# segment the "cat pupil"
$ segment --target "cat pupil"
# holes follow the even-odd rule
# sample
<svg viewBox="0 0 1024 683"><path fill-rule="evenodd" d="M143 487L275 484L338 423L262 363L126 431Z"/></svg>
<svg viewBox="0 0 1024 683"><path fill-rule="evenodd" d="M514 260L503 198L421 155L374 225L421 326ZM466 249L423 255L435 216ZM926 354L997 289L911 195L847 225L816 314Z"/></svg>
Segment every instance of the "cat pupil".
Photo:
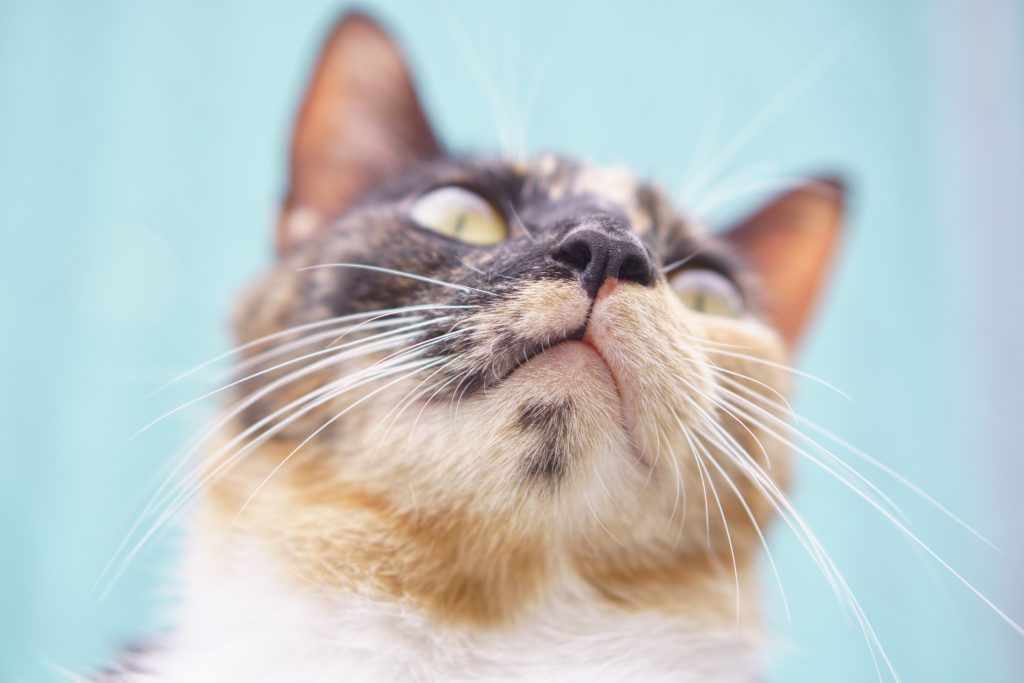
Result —
<svg viewBox="0 0 1024 683"><path fill-rule="evenodd" d="M694 309L702 312L706 310L705 294L702 292L698 292L695 297L694 304Z"/></svg>

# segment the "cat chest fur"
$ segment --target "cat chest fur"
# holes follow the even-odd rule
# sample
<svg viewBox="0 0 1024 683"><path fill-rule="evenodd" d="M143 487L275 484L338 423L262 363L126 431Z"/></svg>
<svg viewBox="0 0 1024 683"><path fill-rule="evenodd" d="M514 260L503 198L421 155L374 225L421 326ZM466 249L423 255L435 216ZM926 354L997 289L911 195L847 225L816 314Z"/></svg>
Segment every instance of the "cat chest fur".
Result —
<svg viewBox="0 0 1024 683"><path fill-rule="evenodd" d="M400 604L330 591L295 593L270 560L252 549L244 560L248 570L229 579L194 573L187 580L180 630L152 664L159 677L136 679L164 683L200 683L231 680L259 682L368 681L401 680L438 681L486 680L501 681L656 681L737 683L756 680L758 636L754 631L727 627L718 630L681 618L649 613L627 613L594 599L582 585L570 579L513 625L495 630L463 630L443 626ZM207 572L194 564L189 570Z"/></svg>

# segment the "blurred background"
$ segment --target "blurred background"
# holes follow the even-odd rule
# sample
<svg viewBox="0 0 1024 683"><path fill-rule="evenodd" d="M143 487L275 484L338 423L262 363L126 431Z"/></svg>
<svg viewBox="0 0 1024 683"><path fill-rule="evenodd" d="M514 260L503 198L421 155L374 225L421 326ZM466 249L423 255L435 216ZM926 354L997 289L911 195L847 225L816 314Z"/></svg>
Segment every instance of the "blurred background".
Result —
<svg viewBox="0 0 1024 683"><path fill-rule="evenodd" d="M361 3L389 25L406 47L434 124L452 149L520 153L554 149L655 177L687 206L722 227L796 175L819 171L841 172L854 188L847 248L800 365L850 394L851 401L808 381L800 386L797 410L906 475L1000 547L994 552L888 476L846 455L908 511L912 530L1012 617L1024 622L1021 389L1024 379L1024 6L1016 0L694 2L394 2ZM0 681L47 681L103 663L121 643L164 629L177 544L173 531L150 542L114 581L98 579L163 474L214 407L204 401L130 440L145 423L210 386L199 380L151 395L167 379L228 348L225 321L237 290L272 258L272 219L285 182L285 151L291 120L319 41L344 4L325 0L188 2L5 0L0 5L0 298L3 324L0 405ZM1024 639L862 501L819 472L803 468L795 502L848 579L903 681L1024 681ZM780 524L772 537L793 615L787 620L769 581L765 585L772 656L769 682L865 682L876 679L868 647L798 543Z"/></svg>

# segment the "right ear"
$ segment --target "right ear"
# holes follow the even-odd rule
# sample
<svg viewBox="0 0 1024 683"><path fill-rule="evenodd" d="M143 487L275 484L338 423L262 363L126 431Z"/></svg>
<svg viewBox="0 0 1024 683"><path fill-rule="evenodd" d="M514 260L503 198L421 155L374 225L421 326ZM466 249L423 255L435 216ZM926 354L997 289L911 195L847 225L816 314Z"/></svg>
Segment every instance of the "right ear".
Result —
<svg viewBox="0 0 1024 683"><path fill-rule="evenodd" d="M408 67L397 45L377 23L360 12L349 12L334 26L321 52L298 116L291 144L289 189L278 220L277 246L282 251L318 232L369 188L396 175L414 165L442 154L418 99Z"/></svg>
<svg viewBox="0 0 1024 683"><path fill-rule="evenodd" d="M820 178L797 187L776 198L722 236L751 268L764 294L766 318L781 334L791 349L796 347L812 315L817 298L824 288L831 265L841 237L845 199L844 185L835 178Z"/></svg>

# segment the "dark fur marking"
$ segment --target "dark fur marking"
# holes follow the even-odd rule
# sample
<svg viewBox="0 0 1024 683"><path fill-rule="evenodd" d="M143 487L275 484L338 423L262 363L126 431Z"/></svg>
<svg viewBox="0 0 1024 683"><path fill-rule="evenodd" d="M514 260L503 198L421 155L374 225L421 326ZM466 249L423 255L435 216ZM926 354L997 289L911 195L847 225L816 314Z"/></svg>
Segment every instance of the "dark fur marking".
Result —
<svg viewBox="0 0 1024 683"><path fill-rule="evenodd" d="M548 432L564 430L569 421L569 416L573 408L571 401L567 400L539 402L527 404L521 407L515 424L524 429Z"/></svg>
<svg viewBox="0 0 1024 683"><path fill-rule="evenodd" d="M541 481L555 483L564 477L569 466L571 455L567 446L560 438L553 438L534 451L528 458L523 469L523 478L527 481Z"/></svg>
<svg viewBox="0 0 1024 683"><path fill-rule="evenodd" d="M527 481L534 480L557 481L564 477L571 461L571 450L566 440L566 433L572 418L573 404L568 400L532 402L521 406L515 423L518 428L541 434L543 439L539 446L528 455L523 467L523 479Z"/></svg>

